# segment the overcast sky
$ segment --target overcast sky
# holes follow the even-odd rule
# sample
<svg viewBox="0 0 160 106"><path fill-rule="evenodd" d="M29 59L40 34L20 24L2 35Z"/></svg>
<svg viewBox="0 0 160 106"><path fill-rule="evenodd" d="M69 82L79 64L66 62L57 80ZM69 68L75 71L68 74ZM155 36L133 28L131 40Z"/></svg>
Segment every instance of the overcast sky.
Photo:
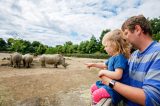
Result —
<svg viewBox="0 0 160 106"><path fill-rule="evenodd" d="M103 29L111 29L120 28L122 23L129 17L136 15L142 14L146 17L155 18L160 16L160 0L0 0L0 38L6 39L11 38L18 38L30 41L30 42L35 41L39 41L44 44L51 46L59 45L63 45L67 41L71 41L75 44L79 44L82 41L89 40L93 34L97 39L98 39Z"/></svg>

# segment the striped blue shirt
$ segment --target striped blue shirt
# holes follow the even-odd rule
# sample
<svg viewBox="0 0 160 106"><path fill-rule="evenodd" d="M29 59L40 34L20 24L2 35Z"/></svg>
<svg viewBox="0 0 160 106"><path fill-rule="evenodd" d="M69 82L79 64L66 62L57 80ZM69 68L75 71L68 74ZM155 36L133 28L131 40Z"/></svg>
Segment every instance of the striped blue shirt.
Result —
<svg viewBox="0 0 160 106"><path fill-rule="evenodd" d="M129 69L130 85L134 87L142 88L144 90L146 98L145 103L146 106L160 106L160 43L154 42L153 42L142 52L141 52L138 50L134 52L129 60ZM139 106L139 105L134 103L130 101L128 103L129 106Z"/></svg>

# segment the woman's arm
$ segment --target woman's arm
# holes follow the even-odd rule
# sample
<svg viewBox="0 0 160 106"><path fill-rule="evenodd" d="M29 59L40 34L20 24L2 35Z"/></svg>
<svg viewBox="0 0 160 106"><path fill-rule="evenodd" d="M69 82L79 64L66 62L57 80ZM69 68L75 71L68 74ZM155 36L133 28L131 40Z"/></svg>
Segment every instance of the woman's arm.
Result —
<svg viewBox="0 0 160 106"><path fill-rule="evenodd" d="M107 67L105 63L85 63L85 64L88 68L93 67L94 67L102 69L106 69Z"/></svg>
<svg viewBox="0 0 160 106"><path fill-rule="evenodd" d="M119 68L115 69L115 71L103 70L100 71L98 75L100 77L104 75L105 76L115 80L120 80L122 78L123 70L122 68Z"/></svg>

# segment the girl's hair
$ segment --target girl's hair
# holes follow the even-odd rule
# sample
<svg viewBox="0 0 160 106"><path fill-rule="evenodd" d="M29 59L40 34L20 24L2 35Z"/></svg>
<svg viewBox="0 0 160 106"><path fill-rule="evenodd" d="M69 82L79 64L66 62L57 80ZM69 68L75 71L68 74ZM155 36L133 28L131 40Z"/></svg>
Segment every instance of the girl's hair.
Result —
<svg viewBox="0 0 160 106"><path fill-rule="evenodd" d="M122 54L127 58L131 57L130 56L130 51L131 45L123 38L123 34L121 30L117 29L112 31L111 31L104 35L103 40L102 38L102 43L105 47L106 43L106 42L110 42L115 52L121 53Z"/></svg>

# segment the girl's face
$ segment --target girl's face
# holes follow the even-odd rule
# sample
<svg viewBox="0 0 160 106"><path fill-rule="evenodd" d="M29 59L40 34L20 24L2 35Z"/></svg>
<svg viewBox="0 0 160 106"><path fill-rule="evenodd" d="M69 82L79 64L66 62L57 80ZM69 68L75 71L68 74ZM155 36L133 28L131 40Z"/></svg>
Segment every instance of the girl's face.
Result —
<svg viewBox="0 0 160 106"><path fill-rule="evenodd" d="M108 54L108 55L112 56L115 55L114 45L111 45L113 44L109 41L105 41L107 42L104 48L104 49Z"/></svg>

